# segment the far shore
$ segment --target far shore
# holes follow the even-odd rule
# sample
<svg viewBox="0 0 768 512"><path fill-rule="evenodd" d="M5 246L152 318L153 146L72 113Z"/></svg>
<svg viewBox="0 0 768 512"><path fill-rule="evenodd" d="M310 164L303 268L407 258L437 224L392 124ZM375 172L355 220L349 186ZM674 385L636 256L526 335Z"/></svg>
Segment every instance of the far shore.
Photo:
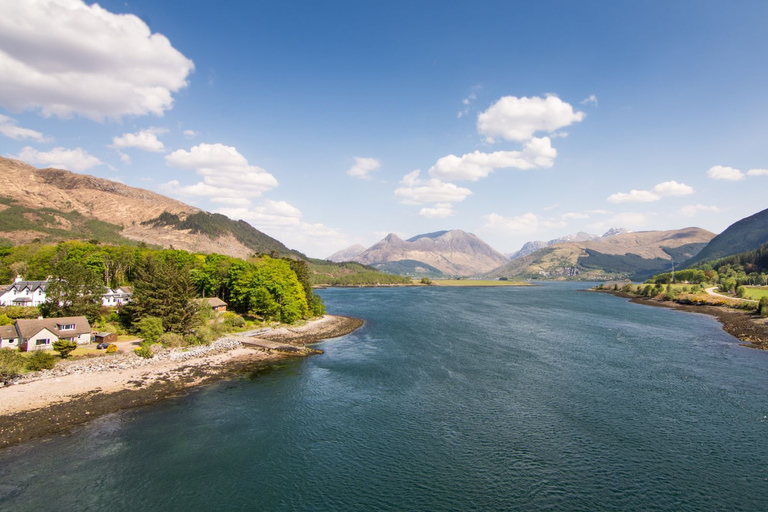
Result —
<svg viewBox="0 0 768 512"><path fill-rule="evenodd" d="M61 375L54 371L24 379L13 385L0 387L0 448L6 447L67 430L71 427L119 410L150 404L194 386L217 381L247 370L277 364L287 359L322 353L315 349L298 348L289 352L278 350L251 348L235 344L227 348L201 356L180 360L167 358L137 362L130 359L139 357L129 353L122 359L129 364L110 364L110 355L83 361L80 366L93 369L93 363L104 368ZM301 347L305 345L349 334L363 325L363 320L342 316L326 315L300 326L285 326L257 334L252 338ZM241 336L234 334L224 339L236 339ZM74 361L66 364L78 364L82 361Z"/></svg>
<svg viewBox="0 0 768 512"><path fill-rule="evenodd" d="M596 292L607 293L615 296L629 299L633 303L657 307L663 307L693 313L705 314L715 317L722 325L725 331L743 342L743 346L764 350L768 350L768 319L760 317L748 311L722 306L707 304L683 304L672 301L663 301L655 299L642 297L616 290L591 290Z"/></svg>

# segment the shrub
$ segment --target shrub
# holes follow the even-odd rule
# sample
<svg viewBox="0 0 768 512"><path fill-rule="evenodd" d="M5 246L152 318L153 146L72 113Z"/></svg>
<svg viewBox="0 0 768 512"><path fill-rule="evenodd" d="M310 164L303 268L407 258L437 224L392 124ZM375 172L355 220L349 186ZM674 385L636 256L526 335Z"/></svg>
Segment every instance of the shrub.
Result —
<svg viewBox="0 0 768 512"><path fill-rule="evenodd" d="M191 333L183 337L188 345L207 345L211 343L215 337L216 334L215 331L208 327L204 326L200 326Z"/></svg>
<svg viewBox="0 0 768 512"><path fill-rule="evenodd" d="M77 348L77 344L75 341L67 340L58 340L53 343L53 349L59 353L62 359L66 359L70 356L68 355Z"/></svg>
<svg viewBox="0 0 768 512"><path fill-rule="evenodd" d="M0 325L12 325L14 322L7 314L3 313L4 314L0 314Z"/></svg>
<svg viewBox="0 0 768 512"><path fill-rule="evenodd" d="M240 328L245 326L246 322L244 318L232 312L225 312L224 317L223 324L228 327L233 328Z"/></svg>
<svg viewBox="0 0 768 512"><path fill-rule="evenodd" d="M38 371L48 369L52 369L56 363L56 357L52 354L41 351L35 351L32 356L27 359L26 368L31 371Z"/></svg>
<svg viewBox="0 0 768 512"><path fill-rule="evenodd" d="M162 321L160 318L147 316L141 319L136 325L138 333L145 343L151 344L156 342L158 339L164 332Z"/></svg>
<svg viewBox="0 0 768 512"><path fill-rule="evenodd" d="M758 307L758 313L762 316L768 316L768 297L761 297Z"/></svg>
<svg viewBox="0 0 768 512"><path fill-rule="evenodd" d="M105 352L109 354L113 354L117 352L118 350L117 346L114 344L109 344L105 351Z"/></svg>
<svg viewBox="0 0 768 512"><path fill-rule="evenodd" d="M24 368L26 360L18 351L10 349L0 349L0 378L5 379L10 379L20 374Z"/></svg>
<svg viewBox="0 0 768 512"><path fill-rule="evenodd" d="M138 347L134 349L134 353L138 356L147 359L153 358L153 354L151 348L147 345L143 344Z"/></svg>
<svg viewBox="0 0 768 512"><path fill-rule="evenodd" d="M185 342L184 337L178 334L174 333L166 333L159 337L157 341L165 347L169 347L172 348L185 346Z"/></svg>

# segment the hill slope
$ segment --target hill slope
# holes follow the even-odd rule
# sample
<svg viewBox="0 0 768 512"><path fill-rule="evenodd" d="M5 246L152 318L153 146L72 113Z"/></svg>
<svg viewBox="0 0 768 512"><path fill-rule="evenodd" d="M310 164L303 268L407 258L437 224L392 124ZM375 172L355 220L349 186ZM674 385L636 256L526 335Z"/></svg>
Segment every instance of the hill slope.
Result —
<svg viewBox="0 0 768 512"><path fill-rule="evenodd" d="M198 252L216 252L238 257L247 257L256 252L277 252L283 255L301 255L242 221L233 221L222 215L208 213L157 193L108 180L59 169L39 169L19 161L0 157L0 174L3 178L3 185L0 189L0 237L14 243L27 243L37 239L44 242L75 238L96 238L108 242L141 241L153 245L183 249Z"/></svg>
<svg viewBox="0 0 768 512"><path fill-rule="evenodd" d="M672 264L672 258L678 264L698 253L715 235L711 232L698 228L686 228L682 230L623 233L592 241L562 243L549 246L534 253L511 262L488 273L489 278L508 277L601 279L620 277L640 279L668 269Z"/></svg>
<svg viewBox="0 0 768 512"><path fill-rule="evenodd" d="M341 250L327 257L326 260L339 263L343 262L352 261L358 256L366 250L366 248L359 244L357 244Z"/></svg>
<svg viewBox="0 0 768 512"><path fill-rule="evenodd" d="M507 262L507 258L484 242L476 235L459 230L453 230L416 236L406 241L392 233L354 259L358 262L378 267L388 263L408 260L408 267L417 268L419 263L423 263L425 271L433 274L436 270L447 275L469 276L484 273ZM388 268L393 268L393 265L384 265Z"/></svg>
<svg viewBox="0 0 768 512"><path fill-rule="evenodd" d="M753 250L768 242L768 208L751 216L740 220L730 226L720 234L713 238L706 247L693 258L687 262L686 267L699 263Z"/></svg>

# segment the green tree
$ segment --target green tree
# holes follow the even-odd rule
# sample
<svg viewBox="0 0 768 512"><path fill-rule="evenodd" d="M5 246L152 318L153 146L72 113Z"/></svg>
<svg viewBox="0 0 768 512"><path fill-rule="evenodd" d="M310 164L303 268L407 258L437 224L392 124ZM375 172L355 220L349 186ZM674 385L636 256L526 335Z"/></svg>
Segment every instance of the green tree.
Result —
<svg viewBox="0 0 768 512"><path fill-rule="evenodd" d="M7 314L3 313L4 314L0 314L0 325L12 325L14 322Z"/></svg>
<svg viewBox="0 0 768 512"><path fill-rule="evenodd" d="M758 307L758 313L762 316L768 316L768 297L761 297Z"/></svg>
<svg viewBox="0 0 768 512"><path fill-rule="evenodd" d="M163 335L164 331L162 319L155 317L146 316L140 319L136 324L136 331L145 343L151 344L156 342Z"/></svg>
<svg viewBox="0 0 768 512"><path fill-rule="evenodd" d="M9 349L0 349L0 379L6 380L17 376L22 373L26 362L26 360L18 351Z"/></svg>
<svg viewBox="0 0 768 512"><path fill-rule="evenodd" d="M66 359L70 356L68 355L78 347L76 341L60 339L53 343L53 350L59 353L62 359Z"/></svg>
<svg viewBox="0 0 768 512"><path fill-rule="evenodd" d="M40 306L42 314L49 317L76 316L86 316L91 323L99 317L103 296L105 289L100 276L91 270L73 261L64 260L55 266L53 278L48 286L46 302Z"/></svg>

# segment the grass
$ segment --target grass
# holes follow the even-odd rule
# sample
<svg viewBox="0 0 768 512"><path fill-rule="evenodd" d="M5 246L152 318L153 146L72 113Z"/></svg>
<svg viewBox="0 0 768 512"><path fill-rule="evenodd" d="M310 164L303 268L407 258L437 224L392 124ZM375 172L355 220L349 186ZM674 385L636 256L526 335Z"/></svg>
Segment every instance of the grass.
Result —
<svg viewBox="0 0 768 512"><path fill-rule="evenodd" d="M516 286L530 286L528 282L512 281L488 280L469 280L433 279L431 284L438 286L461 287L493 287ZM413 281L418 284L419 281Z"/></svg>
<svg viewBox="0 0 768 512"><path fill-rule="evenodd" d="M82 356L86 356L92 354L104 355L104 351L89 347L80 345L73 351L69 354L70 358L75 357ZM31 357L36 351L28 351L26 352L20 352L21 355L25 357ZM43 352L47 352L59 357L59 353L54 350L46 350Z"/></svg>
<svg viewBox="0 0 768 512"><path fill-rule="evenodd" d="M768 297L768 287L745 287L746 291L745 298L747 298L755 300L759 300L763 297Z"/></svg>

